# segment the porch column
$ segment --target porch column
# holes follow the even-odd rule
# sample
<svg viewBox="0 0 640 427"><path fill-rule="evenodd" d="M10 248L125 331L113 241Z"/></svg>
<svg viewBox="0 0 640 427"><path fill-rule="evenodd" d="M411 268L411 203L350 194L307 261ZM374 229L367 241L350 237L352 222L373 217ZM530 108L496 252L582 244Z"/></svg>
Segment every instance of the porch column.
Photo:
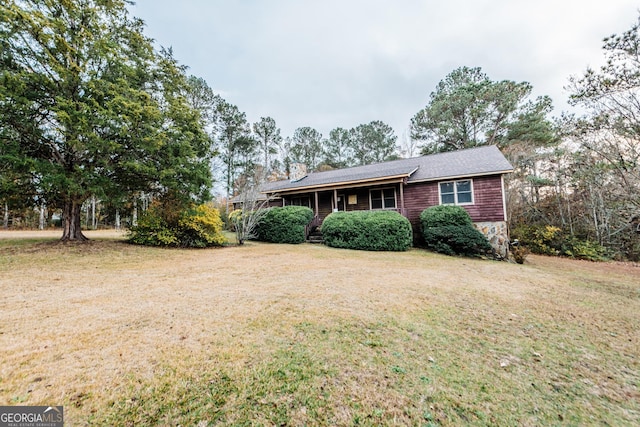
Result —
<svg viewBox="0 0 640 427"><path fill-rule="evenodd" d="M316 190L315 195L315 215L318 216L319 216L319 202L318 193Z"/></svg>
<svg viewBox="0 0 640 427"><path fill-rule="evenodd" d="M334 189L333 205L333 209L331 210L337 210L338 208L338 202L337 189Z"/></svg>
<svg viewBox="0 0 640 427"><path fill-rule="evenodd" d="M401 181L399 185L400 187L400 199L401 209L401 213L404 217L405 213L405 208L404 193L403 188L404 190L404 181Z"/></svg>

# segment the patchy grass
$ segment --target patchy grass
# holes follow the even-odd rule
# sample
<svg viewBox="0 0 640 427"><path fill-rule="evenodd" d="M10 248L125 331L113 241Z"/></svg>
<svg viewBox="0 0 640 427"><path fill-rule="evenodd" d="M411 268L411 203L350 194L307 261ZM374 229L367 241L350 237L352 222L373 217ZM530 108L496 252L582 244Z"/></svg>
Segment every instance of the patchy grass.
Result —
<svg viewBox="0 0 640 427"><path fill-rule="evenodd" d="M594 263L530 256L524 265L446 257L416 250L403 253L360 252L309 245L275 245L250 242L243 246L202 250L171 250L127 245L115 239L97 239L88 245L65 245L49 241L16 242L5 238L0 244L0 404L63 404L69 425L417 425L432 426L481 425L634 425L640 424L640 336L640 268L634 265Z"/></svg>

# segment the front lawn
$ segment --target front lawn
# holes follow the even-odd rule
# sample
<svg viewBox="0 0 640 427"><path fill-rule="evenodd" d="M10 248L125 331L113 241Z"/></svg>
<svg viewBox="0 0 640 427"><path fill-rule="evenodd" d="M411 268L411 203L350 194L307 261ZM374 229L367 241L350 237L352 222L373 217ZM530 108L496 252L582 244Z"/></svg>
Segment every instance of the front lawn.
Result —
<svg viewBox="0 0 640 427"><path fill-rule="evenodd" d="M526 265L441 256L416 249L401 253L349 251L313 245L280 245L249 242L243 246L198 250L145 248L102 237L84 245L7 239L6 233L0 246L0 405L64 405L67 425L415 425L436 426L485 425L640 425L640 268L632 265L594 263L530 256Z"/></svg>

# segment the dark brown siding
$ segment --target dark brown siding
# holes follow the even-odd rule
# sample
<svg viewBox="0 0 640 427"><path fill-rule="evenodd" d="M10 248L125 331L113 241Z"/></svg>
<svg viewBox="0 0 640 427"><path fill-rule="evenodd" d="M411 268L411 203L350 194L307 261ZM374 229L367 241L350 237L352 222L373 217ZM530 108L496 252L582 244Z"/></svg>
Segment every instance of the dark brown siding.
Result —
<svg viewBox="0 0 640 427"><path fill-rule="evenodd" d="M485 177L473 177L474 204L462 206L469 212L473 222L490 221L505 221L504 215L502 191L502 184L500 176L489 176ZM428 182L407 185L404 192L405 198L405 206L407 210L407 217L415 227L419 227L419 216L422 211L429 207L439 205L438 182Z"/></svg>
<svg viewBox="0 0 640 427"><path fill-rule="evenodd" d="M369 188L357 188L350 190L343 190L339 193L344 195L346 199L346 211L369 210L370 206L369 201ZM351 195L357 195L357 204L353 205L348 205L348 197Z"/></svg>
<svg viewBox="0 0 640 427"><path fill-rule="evenodd" d="M424 183L410 184L405 187L404 192L406 215L416 230L419 228L419 217L421 212L425 209L439 204L438 191L437 183L431 182Z"/></svg>
<svg viewBox="0 0 640 427"><path fill-rule="evenodd" d="M474 198L474 205L465 206L471 217L474 222L489 221L505 221L504 212L501 176L488 176L490 177L473 178Z"/></svg>

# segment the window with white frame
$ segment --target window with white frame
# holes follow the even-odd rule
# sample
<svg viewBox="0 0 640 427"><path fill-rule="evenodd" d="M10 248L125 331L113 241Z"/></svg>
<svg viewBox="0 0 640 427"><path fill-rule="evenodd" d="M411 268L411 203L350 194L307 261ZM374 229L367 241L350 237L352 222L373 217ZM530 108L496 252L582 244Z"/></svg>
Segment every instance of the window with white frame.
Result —
<svg viewBox="0 0 640 427"><path fill-rule="evenodd" d="M370 190L370 205L372 210L377 209L396 209L396 195L395 188L388 188L382 189Z"/></svg>
<svg viewBox="0 0 640 427"><path fill-rule="evenodd" d="M460 180L456 181L442 182L439 184L440 198L440 203L444 205L450 204L457 205L464 205L473 204L473 189L472 180Z"/></svg>

